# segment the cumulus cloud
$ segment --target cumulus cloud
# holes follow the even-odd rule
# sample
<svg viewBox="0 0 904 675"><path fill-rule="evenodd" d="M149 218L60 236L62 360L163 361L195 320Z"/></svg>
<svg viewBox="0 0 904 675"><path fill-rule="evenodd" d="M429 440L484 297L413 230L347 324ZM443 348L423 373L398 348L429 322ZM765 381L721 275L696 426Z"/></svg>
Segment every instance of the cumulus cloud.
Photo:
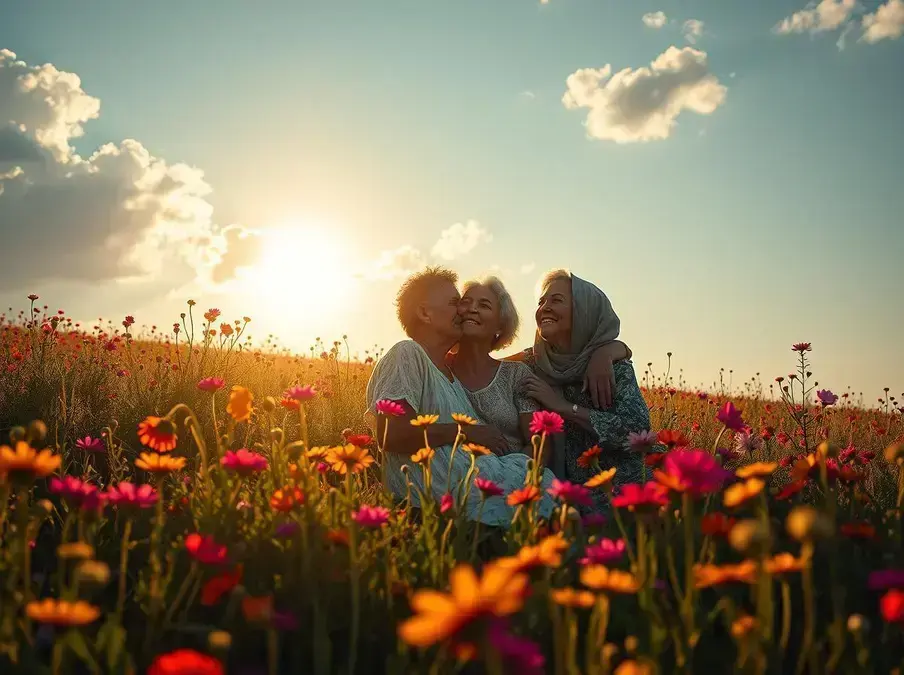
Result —
<svg viewBox="0 0 904 675"><path fill-rule="evenodd" d="M656 29L664 27L667 22L667 18L663 11L657 11L655 12L647 13L642 16L642 22L647 26Z"/></svg>
<svg viewBox="0 0 904 675"><path fill-rule="evenodd" d="M589 137L623 143L665 139L669 136L678 116L686 110L702 114L711 114L723 103L728 89L708 70L707 53L690 47L679 48L671 46L651 63L649 67L626 68L613 75L611 65L607 64L601 68L585 68L572 73L566 80L567 90L562 100L567 109L588 108L585 126Z"/></svg>
<svg viewBox="0 0 904 675"><path fill-rule="evenodd" d="M488 243L492 241L492 235L475 220L469 220L464 223L456 223L441 232L440 237L431 250L431 256L446 261L450 261L465 255L473 250L481 243Z"/></svg>
<svg viewBox="0 0 904 675"><path fill-rule="evenodd" d="M19 287L50 279L92 281L145 277L160 272L171 255L195 268L213 265L217 249L210 245L222 237L211 222L212 208L206 198L211 190L200 171L184 164L172 164L151 154L139 141L131 139L103 145L85 159L72 148L72 140L83 134L83 124L98 117L101 102L82 90L79 77L48 64L34 66L17 59L13 52L0 49L0 185L0 219L2 286Z"/></svg>
<svg viewBox="0 0 904 675"><path fill-rule="evenodd" d="M696 19L689 19L683 23L682 31L685 40L691 44L696 44L696 41L704 34L704 22Z"/></svg>
<svg viewBox="0 0 904 675"><path fill-rule="evenodd" d="M780 34L801 33L807 32L816 33L835 30L841 27L849 21L857 7L857 0L821 0L818 4L812 3L803 9L782 20L774 27L774 31Z"/></svg>
<svg viewBox="0 0 904 675"><path fill-rule="evenodd" d="M875 12L864 16L862 22L864 32L861 39L866 42L873 43L886 39L896 39L904 35L904 0L889 0L884 4L879 6Z"/></svg>
<svg viewBox="0 0 904 675"><path fill-rule="evenodd" d="M261 260L263 248L263 240L259 232L247 229L237 225L231 225L222 229L218 236L212 243L212 247L217 253L219 258L211 267L211 281L216 284L220 284L234 278L239 269L252 267Z"/></svg>
<svg viewBox="0 0 904 675"><path fill-rule="evenodd" d="M363 275L373 279L393 279L405 276L425 266L426 260L420 250L410 245L403 245L393 250L383 251L374 263L369 274Z"/></svg>

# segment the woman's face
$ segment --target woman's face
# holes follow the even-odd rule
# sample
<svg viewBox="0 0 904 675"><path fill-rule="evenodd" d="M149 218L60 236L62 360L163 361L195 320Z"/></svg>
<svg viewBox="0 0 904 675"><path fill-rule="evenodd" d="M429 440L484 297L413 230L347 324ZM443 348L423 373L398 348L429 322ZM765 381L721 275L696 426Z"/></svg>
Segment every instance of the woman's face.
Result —
<svg viewBox="0 0 904 675"><path fill-rule="evenodd" d="M539 301L535 316L538 329L541 337L547 342L562 348L569 348L572 324L572 293L570 279L556 279L546 287Z"/></svg>
<svg viewBox="0 0 904 675"><path fill-rule="evenodd" d="M459 314L461 318L462 338L477 341L485 342L489 345L493 344L501 328L499 305L497 298L490 288L480 285L476 285L469 288L463 296L459 305Z"/></svg>

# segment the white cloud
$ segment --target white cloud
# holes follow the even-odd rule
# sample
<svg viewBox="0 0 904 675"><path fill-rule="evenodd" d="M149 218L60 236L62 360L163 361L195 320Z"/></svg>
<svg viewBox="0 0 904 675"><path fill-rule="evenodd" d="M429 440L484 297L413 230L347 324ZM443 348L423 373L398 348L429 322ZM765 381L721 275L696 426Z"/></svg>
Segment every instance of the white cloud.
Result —
<svg viewBox="0 0 904 675"><path fill-rule="evenodd" d="M685 40L691 44L696 44L697 39L703 35L704 31L704 22L696 19L688 19L683 25L682 30Z"/></svg>
<svg viewBox="0 0 904 675"><path fill-rule="evenodd" d="M806 32L815 33L836 30L849 21L857 6L857 0L822 0L817 4L811 3L803 9L784 19L774 27L774 31L780 34L801 33Z"/></svg>
<svg viewBox="0 0 904 675"><path fill-rule="evenodd" d="M589 137L623 143L665 139L669 136L679 114L686 110L702 114L712 114L724 101L727 90L709 70L706 53L691 47L678 48L672 45L651 63L650 67L626 68L614 74L609 64L599 69L587 68L576 71L567 78L567 91L562 99L566 109L587 108L586 128Z"/></svg>
<svg viewBox="0 0 904 675"><path fill-rule="evenodd" d="M884 39L896 39L904 35L904 0L889 0L884 4L879 6L876 12L863 17L862 24L864 31L861 39L869 43L875 43Z"/></svg>
<svg viewBox="0 0 904 675"><path fill-rule="evenodd" d="M447 261L453 260L469 253L481 243L488 243L492 241L492 235L475 220L469 220L464 223L456 223L442 231L439 239L431 250L431 256Z"/></svg>
<svg viewBox="0 0 904 675"><path fill-rule="evenodd" d="M520 98L527 100L533 100L536 98L536 94L533 91L527 90L520 92Z"/></svg>
<svg viewBox="0 0 904 675"><path fill-rule="evenodd" d="M423 255L420 250L410 245L405 245L390 251L383 251L373 265L372 270L364 276L374 279L392 279L407 275L423 267L426 263Z"/></svg>
<svg viewBox="0 0 904 675"><path fill-rule="evenodd" d="M647 13L642 16L642 22L647 26L656 29L664 27L667 22L667 18L663 11L657 11L655 12Z"/></svg>

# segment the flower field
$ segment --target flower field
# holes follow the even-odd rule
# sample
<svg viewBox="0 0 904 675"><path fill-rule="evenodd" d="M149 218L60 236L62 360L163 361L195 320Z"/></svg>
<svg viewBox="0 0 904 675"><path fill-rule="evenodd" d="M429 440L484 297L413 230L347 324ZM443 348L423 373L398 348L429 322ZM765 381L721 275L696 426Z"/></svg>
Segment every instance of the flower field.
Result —
<svg viewBox="0 0 904 675"><path fill-rule="evenodd" d="M171 328L136 331L134 318L83 327L32 299L28 311L3 316L0 328L0 673L316 673L650 674L655 673L892 673L904 669L904 405L888 392L870 409L816 386L808 365L809 342L789 346L789 373L775 380L773 399L752 388L709 393L682 390L667 376L642 375L655 429L630 437L628 451L645 455L645 483L622 485L614 471L601 472L583 486L557 480L550 491L560 505L548 521L538 518L536 471L523 488L508 494L478 475L472 494L453 484L440 502L422 497L423 509L412 508L381 488L383 443L364 407L364 390L376 353L352 360L345 342L315 346L306 358L250 344L247 317L225 322L215 308L200 314L192 302ZM459 507L466 499L505 500L518 508L511 528L501 530L466 522ZM534 455L544 452L562 422L545 411L535 421ZM430 473L432 416L420 416L426 447L411 458L408 471ZM609 494L611 509L601 516L580 508L599 489ZM456 453L481 452L466 441L471 420L460 415ZM391 402L381 402L379 413L391 424L409 424ZM596 467L600 448L588 448L581 462Z"/></svg>

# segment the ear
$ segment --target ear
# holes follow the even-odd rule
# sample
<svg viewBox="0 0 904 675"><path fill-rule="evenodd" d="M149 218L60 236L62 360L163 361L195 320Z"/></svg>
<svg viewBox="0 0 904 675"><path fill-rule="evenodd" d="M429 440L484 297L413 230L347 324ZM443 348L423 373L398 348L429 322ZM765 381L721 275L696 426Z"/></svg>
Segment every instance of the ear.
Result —
<svg viewBox="0 0 904 675"><path fill-rule="evenodd" d="M417 306L416 315L420 321L426 324L431 324L431 317L430 313L427 308L426 304L422 303Z"/></svg>

